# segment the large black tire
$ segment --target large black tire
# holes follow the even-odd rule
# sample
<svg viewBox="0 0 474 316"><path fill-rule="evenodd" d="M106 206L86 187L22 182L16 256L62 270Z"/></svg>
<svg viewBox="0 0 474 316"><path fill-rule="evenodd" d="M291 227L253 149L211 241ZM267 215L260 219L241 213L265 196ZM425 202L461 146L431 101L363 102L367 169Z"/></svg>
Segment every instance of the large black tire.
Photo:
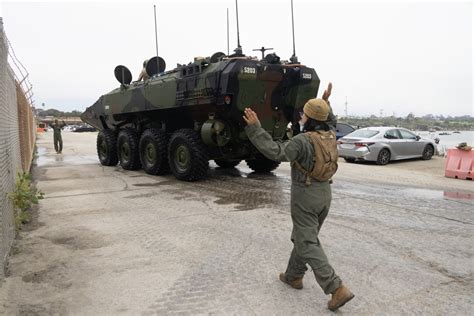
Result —
<svg viewBox="0 0 474 316"><path fill-rule="evenodd" d="M422 154L422 159L425 160L430 160L434 154L434 147L432 145L428 144L424 149L423 153Z"/></svg>
<svg viewBox="0 0 474 316"><path fill-rule="evenodd" d="M382 148L384 149L381 149L378 155L376 163L379 165L385 165L389 163L391 158L391 154L389 150L386 148Z"/></svg>
<svg viewBox="0 0 474 316"><path fill-rule="evenodd" d="M205 177L209 167L209 160L207 151L198 133L191 129L181 129L175 132L174 132L169 141L168 154L169 165L172 172L177 179L188 181L196 181Z"/></svg>
<svg viewBox="0 0 474 316"><path fill-rule="evenodd" d="M139 147L141 165L144 171L149 174L156 175L161 175L169 173L170 170L168 162L168 138L165 132L158 129L152 128L144 131L140 138Z"/></svg>
<svg viewBox="0 0 474 316"><path fill-rule="evenodd" d="M118 161L117 148L117 137L116 133L111 130L106 129L99 132L97 138L97 151L100 163L105 166L113 166L117 165Z"/></svg>
<svg viewBox="0 0 474 316"><path fill-rule="evenodd" d="M280 162L277 162L269 159L264 156L259 154L260 155L257 155L255 159L250 160L246 160L248 167L256 172L261 173L267 173L276 169L280 164Z"/></svg>
<svg viewBox="0 0 474 316"><path fill-rule="evenodd" d="M238 165L241 161L242 160L231 160L233 161L219 159L215 159L214 161L219 167L224 168L233 168Z"/></svg>
<svg viewBox="0 0 474 316"><path fill-rule="evenodd" d="M127 128L120 131L118 135L117 142L117 148L120 165L126 170L135 170L140 169L141 166L139 154L139 143L138 136L135 130Z"/></svg>

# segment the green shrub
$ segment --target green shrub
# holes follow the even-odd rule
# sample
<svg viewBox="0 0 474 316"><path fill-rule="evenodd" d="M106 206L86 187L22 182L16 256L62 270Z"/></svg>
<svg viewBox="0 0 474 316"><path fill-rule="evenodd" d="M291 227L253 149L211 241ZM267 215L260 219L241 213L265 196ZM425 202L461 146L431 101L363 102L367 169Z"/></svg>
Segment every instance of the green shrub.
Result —
<svg viewBox="0 0 474 316"><path fill-rule="evenodd" d="M13 203L14 209L14 213L15 223L16 229L20 229L21 225L27 223L31 218L30 211L30 207L34 204L38 204L39 200L44 198L44 194L32 185L32 179L30 174L26 172L18 172L15 184L15 188L13 192L9 193L9 197Z"/></svg>

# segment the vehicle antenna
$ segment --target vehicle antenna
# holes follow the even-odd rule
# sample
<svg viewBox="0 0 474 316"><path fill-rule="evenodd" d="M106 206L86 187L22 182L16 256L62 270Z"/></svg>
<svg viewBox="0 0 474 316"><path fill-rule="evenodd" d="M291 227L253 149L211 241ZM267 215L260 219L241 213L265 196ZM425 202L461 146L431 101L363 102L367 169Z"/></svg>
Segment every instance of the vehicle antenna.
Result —
<svg viewBox="0 0 474 316"><path fill-rule="evenodd" d="M292 23L292 27L293 45L293 54L290 59L291 63L296 64L298 63L298 59L295 52L295 39L294 26L294 22L293 5L293 0L291 0L291 7Z"/></svg>
<svg viewBox="0 0 474 316"><path fill-rule="evenodd" d="M155 35L156 49L156 53L157 58L156 60L157 66L157 70L158 72L160 68L159 66L158 49L158 45L157 28L156 10L156 5L154 5L154 15L155 31Z"/></svg>
<svg viewBox="0 0 474 316"><path fill-rule="evenodd" d="M229 10L227 7L227 56L229 56Z"/></svg>
<svg viewBox="0 0 474 316"><path fill-rule="evenodd" d="M236 6L236 11L237 29L237 40L238 44L236 49L233 51L238 55L242 55L242 48L240 44L239 30L239 26L238 9L238 2L239 1L235 0Z"/></svg>

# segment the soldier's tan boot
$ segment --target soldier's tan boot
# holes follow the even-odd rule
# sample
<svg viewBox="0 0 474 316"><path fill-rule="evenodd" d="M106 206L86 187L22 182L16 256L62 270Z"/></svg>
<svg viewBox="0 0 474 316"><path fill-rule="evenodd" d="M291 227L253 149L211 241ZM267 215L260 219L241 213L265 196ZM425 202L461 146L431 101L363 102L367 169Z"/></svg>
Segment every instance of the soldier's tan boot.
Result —
<svg viewBox="0 0 474 316"><path fill-rule="evenodd" d="M336 311L337 309L341 307L353 298L354 298L354 294L346 287L342 284L340 287L335 290L332 294L332 297L330 301L328 301L328 309L332 311Z"/></svg>
<svg viewBox="0 0 474 316"><path fill-rule="evenodd" d="M292 281L288 281L288 280L285 273L280 273L279 278L281 281L289 285L295 289L302 289L303 287L303 279L302 277L296 278Z"/></svg>

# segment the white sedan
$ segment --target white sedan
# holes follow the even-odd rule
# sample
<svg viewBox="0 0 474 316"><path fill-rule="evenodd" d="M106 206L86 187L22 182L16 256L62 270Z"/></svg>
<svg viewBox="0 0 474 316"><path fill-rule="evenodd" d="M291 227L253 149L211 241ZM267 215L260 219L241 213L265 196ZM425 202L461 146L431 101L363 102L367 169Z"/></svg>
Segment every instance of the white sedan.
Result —
<svg viewBox="0 0 474 316"><path fill-rule="evenodd" d="M416 158L421 158L428 161L433 156L435 148L435 144L432 140L424 139L410 131L404 128L394 127L367 127L355 131L338 140L338 150L339 156L344 158L348 162L353 162L357 160L370 161L374 161L380 165L384 165L392 160L396 160Z"/></svg>

